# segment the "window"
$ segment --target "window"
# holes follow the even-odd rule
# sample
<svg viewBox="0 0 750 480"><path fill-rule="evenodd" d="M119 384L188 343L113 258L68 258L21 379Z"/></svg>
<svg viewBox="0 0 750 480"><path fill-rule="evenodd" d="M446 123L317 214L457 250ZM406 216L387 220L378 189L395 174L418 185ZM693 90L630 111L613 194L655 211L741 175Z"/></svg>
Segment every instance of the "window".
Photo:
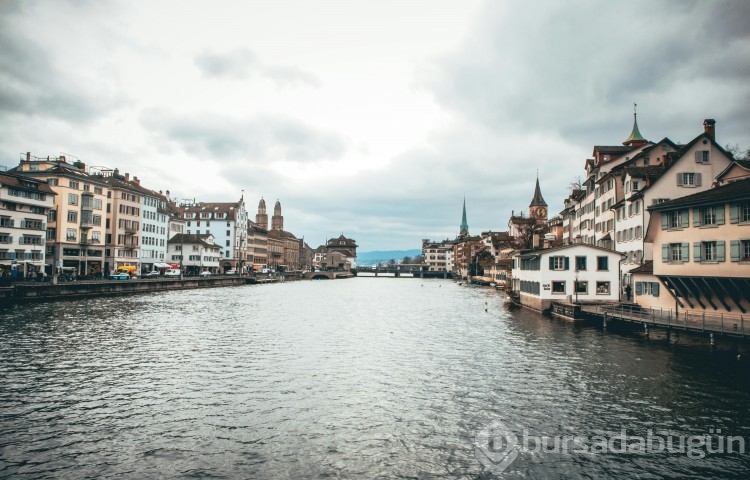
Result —
<svg viewBox="0 0 750 480"><path fill-rule="evenodd" d="M677 173L677 186L701 186L701 173L686 172Z"/></svg>
<svg viewBox="0 0 750 480"><path fill-rule="evenodd" d="M575 284L575 289L577 294L587 294L588 290L588 282L586 281L576 281Z"/></svg>
<svg viewBox="0 0 750 480"><path fill-rule="evenodd" d="M66 241L75 241L76 239L76 230L74 229L67 229L66 236Z"/></svg>
<svg viewBox="0 0 750 480"><path fill-rule="evenodd" d="M565 282L563 281L553 281L552 284L552 293L555 294L565 294Z"/></svg>
<svg viewBox="0 0 750 480"><path fill-rule="evenodd" d="M604 271L608 270L608 259L610 259L606 256L598 256L597 259L597 270Z"/></svg>
<svg viewBox="0 0 750 480"><path fill-rule="evenodd" d="M606 281L597 281L596 284L596 293L600 295L605 295L610 293L610 282Z"/></svg>
<svg viewBox="0 0 750 480"><path fill-rule="evenodd" d="M659 283L655 282L636 282L635 287L636 295L644 295L659 296Z"/></svg>
<svg viewBox="0 0 750 480"><path fill-rule="evenodd" d="M695 154L696 163L707 164L709 163L709 151L705 150L700 150L702 151L696 151Z"/></svg>
<svg viewBox="0 0 750 480"><path fill-rule="evenodd" d="M703 210L703 214L702 225L712 225L716 224L716 207L708 207Z"/></svg>
<svg viewBox="0 0 750 480"><path fill-rule="evenodd" d="M702 246L701 259L703 261L716 261L716 242L710 241L712 242L702 242Z"/></svg>
<svg viewBox="0 0 750 480"><path fill-rule="evenodd" d="M586 263L587 257L583 256L576 256L575 259L575 269L578 270L583 270L583 271L587 270L587 265Z"/></svg>
<svg viewBox="0 0 750 480"><path fill-rule="evenodd" d="M650 163L650 158L648 157L644 157L643 160L643 164L644 166L648 166Z"/></svg>
<svg viewBox="0 0 750 480"><path fill-rule="evenodd" d="M743 202L745 203L733 204L730 205L730 223L743 223L750 222L750 202Z"/></svg>
<svg viewBox="0 0 750 480"><path fill-rule="evenodd" d="M73 205L78 205L78 198L79 196L77 194L69 193L68 198L68 204Z"/></svg>
<svg viewBox="0 0 750 480"><path fill-rule="evenodd" d="M227 230L226 232L226 236L231 236L231 234L230 230Z"/></svg>
<svg viewBox="0 0 750 480"><path fill-rule="evenodd" d="M635 191L639 190L639 181L635 180L632 183L632 190Z"/></svg>
<svg viewBox="0 0 750 480"><path fill-rule="evenodd" d="M688 210L674 210L672 211L666 211L662 212L661 217L661 229L680 229L688 227Z"/></svg>
<svg viewBox="0 0 750 480"><path fill-rule="evenodd" d="M561 256L551 256L549 259L549 270L569 270L569 258Z"/></svg>
<svg viewBox="0 0 750 480"><path fill-rule="evenodd" d="M669 244L662 244L662 261L666 263L671 262L685 262L689 260L689 243L671 243Z"/></svg>
<svg viewBox="0 0 750 480"><path fill-rule="evenodd" d="M76 211L68 211L67 214L67 221L73 223L77 223L78 216L78 212Z"/></svg>
<svg viewBox="0 0 750 480"><path fill-rule="evenodd" d="M71 180L69 182L69 186L70 188L78 190L79 188L79 182Z"/></svg>
<svg viewBox="0 0 750 480"><path fill-rule="evenodd" d="M229 247L230 245L230 240L226 240L226 244L225 246Z"/></svg>

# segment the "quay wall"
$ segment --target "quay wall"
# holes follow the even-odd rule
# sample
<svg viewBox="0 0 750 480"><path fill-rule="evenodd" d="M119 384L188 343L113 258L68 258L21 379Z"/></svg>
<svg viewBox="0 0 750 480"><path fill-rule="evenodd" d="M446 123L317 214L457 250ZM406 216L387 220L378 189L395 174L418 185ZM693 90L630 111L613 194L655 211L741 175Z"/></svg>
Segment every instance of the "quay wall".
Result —
<svg viewBox="0 0 750 480"><path fill-rule="evenodd" d="M59 283L56 285L44 283L21 283L8 287L0 288L0 304L6 304L33 301L47 301L74 298L120 295L200 288L207 288L246 285L246 280L242 277L210 277L208 278L170 279L107 281L84 281Z"/></svg>

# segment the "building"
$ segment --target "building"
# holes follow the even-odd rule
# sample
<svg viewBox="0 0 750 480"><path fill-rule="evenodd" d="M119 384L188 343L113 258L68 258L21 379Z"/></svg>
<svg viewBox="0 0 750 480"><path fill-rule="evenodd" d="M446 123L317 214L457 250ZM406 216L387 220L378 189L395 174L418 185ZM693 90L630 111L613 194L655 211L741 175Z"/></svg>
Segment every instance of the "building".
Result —
<svg viewBox="0 0 750 480"><path fill-rule="evenodd" d="M47 274L57 273L61 267L66 273L80 275L100 275L108 273L114 267L105 260L105 238L108 198L109 192L108 187L102 176L87 174L85 163L78 161L69 164L65 156L51 158L34 157L28 152L12 171L47 183L56 194L54 198L54 207L48 212L45 251L45 270Z"/></svg>
<svg viewBox="0 0 750 480"><path fill-rule="evenodd" d="M330 239L326 242L326 248L328 253L335 252L341 253L346 259L346 261L352 266L349 268L356 268L357 246L355 239L345 237L342 233L339 237Z"/></svg>
<svg viewBox="0 0 750 480"><path fill-rule="evenodd" d="M427 266L427 271L432 272L440 272L453 273L453 264L454 242L447 239L440 242L433 242L428 239L422 239L422 256Z"/></svg>
<svg viewBox="0 0 750 480"><path fill-rule="evenodd" d="M222 260L222 247L214 242L213 234L175 234L170 240L168 244L168 251L167 255L169 264L179 264L182 272L186 275L197 275L202 272L207 271L214 273L224 273L220 268Z"/></svg>
<svg viewBox="0 0 750 480"><path fill-rule="evenodd" d="M519 248L535 248L540 246L540 239L548 230L548 206L542 196L538 177L537 177L533 196L529 206L528 217L522 212L517 217L513 211L508 222L508 233L513 239L515 245Z"/></svg>
<svg viewBox="0 0 750 480"><path fill-rule="evenodd" d="M268 265L268 230L259 224L254 222L249 222L247 239L248 243L248 263L252 262L254 271L260 270Z"/></svg>
<svg viewBox="0 0 750 480"><path fill-rule="evenodd" d="M513 255L512 280L512 289L522 305L541 311L548 310L553 302L598 303L618 302L619 298L619 264L622 258L620 253L588 244L575 244L554 247L546 249L519 252Z"/></svg>
<svg viewBox="0 0 750 480"><path fill-rule="evenodd" d="M12 277L24 277L44 271L48 213L54 210L56 194L46 181L13 173L0 173L0 271L0 275L9 272Z"/></svg>
<svg viewBox="0 0 750 480"><path fill-rule="evenodd" d="M645 240L653 245L654 257L651 268L632 269L636 302L645 307L668 309L673 308L693 314L745 314L750 308L750 171L746 162L735 162L717 176L722 184L709 190L649 206L650 220Z"/></svg>
<svg viewBox="0 0 750 480"><path fill-rule="evenodd" d="M248 219L243 196L238 202L216 202L182 203L179 208L181 217L186 221L186 233L199 235L206 234L212 234L216 244L222 248L221 255L221 271L225 272L231 269L243 271L249 262L247 239L248 231Z"/></svg>

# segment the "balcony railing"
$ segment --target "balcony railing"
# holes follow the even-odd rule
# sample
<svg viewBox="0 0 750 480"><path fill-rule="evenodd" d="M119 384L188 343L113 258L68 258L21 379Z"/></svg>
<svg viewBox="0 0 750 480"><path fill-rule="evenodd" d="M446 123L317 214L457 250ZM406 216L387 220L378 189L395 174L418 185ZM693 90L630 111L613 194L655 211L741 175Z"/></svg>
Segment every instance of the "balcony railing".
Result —
<svg viewBox="0 0 750 480"><path fill-rule="evenodd" d="M137 229L136 229L132 227L126 227L124 230L125 234L128 235L133 235L137 234Z"/></svg>

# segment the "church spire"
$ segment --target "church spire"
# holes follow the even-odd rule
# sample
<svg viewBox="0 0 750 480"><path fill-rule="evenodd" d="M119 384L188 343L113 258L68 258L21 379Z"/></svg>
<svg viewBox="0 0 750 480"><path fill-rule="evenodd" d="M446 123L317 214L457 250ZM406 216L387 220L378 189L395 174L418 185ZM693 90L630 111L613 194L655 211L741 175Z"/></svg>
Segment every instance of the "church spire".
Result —
<svg viewBox="0 0 750 480"><path fill-rule="evenodd" d="M529 206L529 213L530 217L535 218L539 220L546 220L548 215L548 206L542 196L539 182L538 171L537 176L534 195L531 202Z"/></svg>
<svg viewBox="0 0 750 480"><path fill-rule="evenodd" d="M466 208L465 196L464 195L463 205L462 222L460 226L460 235L468 235L468 229L469 229L467 221Z"/></svg>
<svg viewBox="0 0 750 480"><path fill-rule="evenodd" d="M634 122L632 131L628 139L623 142L623 145L630 146L636 146L644 144L648 141L644 138L641 134L638 127L637 120L637 105L638 104L634 103Z"/></svg>

